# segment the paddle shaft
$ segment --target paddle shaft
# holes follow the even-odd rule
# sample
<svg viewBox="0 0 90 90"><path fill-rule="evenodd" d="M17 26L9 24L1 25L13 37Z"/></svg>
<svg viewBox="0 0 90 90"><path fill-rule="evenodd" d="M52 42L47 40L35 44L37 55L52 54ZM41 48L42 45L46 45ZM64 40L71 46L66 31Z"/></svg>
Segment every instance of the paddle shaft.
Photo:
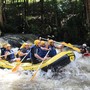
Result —
<svg viewBox="0 0 90 90"><path fill-rule="evenodd" d="M72 44L68 43L62 42L63 45L68 47L80 53L81 52L79 48L73 46Z"/></svg>
<svg viewBox="0 0 90 90"><path fill-rule="evenodd" d="M43 40L48 41L50 39L42 38L40 39ZM54 40L55 43L60 43L58 42Z"/></svg>
<svg viewBox="0 0 90 90"><path fill-rule="evenodd" d="M13 54L15 53L11 53L7 55L1 55L0 57L8 56L9 55Z"/></svg>
<svg viewBox="0 0 90 90"><path fill-rule="evenodd" d="M32 81L35 77L37 73L44 61L44 59L39 66L34 74L31 78L30 81ZM50 49L45 56L44 58L46 58L50 51Z"/></svg>
<svg viewBox="0 0 90 90"><path fill-rule="evenodd" d="M27 56L31 51L31 48L30 50L27 54L27 55L25 55L21 61L22 63L23 61Z"/></svg>

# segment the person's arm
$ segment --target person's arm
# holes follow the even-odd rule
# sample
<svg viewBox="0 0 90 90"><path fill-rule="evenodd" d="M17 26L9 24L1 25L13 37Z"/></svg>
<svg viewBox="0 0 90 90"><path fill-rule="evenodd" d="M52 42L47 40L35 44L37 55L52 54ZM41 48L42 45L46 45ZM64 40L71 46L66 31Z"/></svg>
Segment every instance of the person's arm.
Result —
<svg viewBox="0 0 90 90"><path fill-rule="evenodd" d="M42 61L46 59L40 57L38 54L34 54L34 56L38 59L42 60Z"/></svg>
<svg viewBox="0 0 90 90"><path fill-rule="evenodd" d="M89 53L88 49L86 47L86 53Z"/></svg>
<svg viewBox="0 0 90 90"><path fill-rule="evenodd" d="M20 51L19 54L19 56L25 56L27 54Z"/></svg>
<svg viewBox="0 0 90 90"><path fill-rule="evenodd" d="M56 46L55 44L55 48L60 49L61 53L63 50L64 45L62 45Z"/></svg>
<svg viewBox="0 0 90 90"><path fill-rule="evenodd" d="M23 53L26 51L23 49L19 51L19 56L24 56L28 53Z"/></svg>
<svg viewBox="0 0 90 90"><path fill-rule="evenodd" d="M46 47L41 47L42 50L47 50L45 51L51 50Z"/></svg>
<svg viewBox="0 0 90 90"><path fill-rule="evenodd" d="M7 51L5 52L5 56L4 56L6 60L7 56L11 53Z"/></svg>

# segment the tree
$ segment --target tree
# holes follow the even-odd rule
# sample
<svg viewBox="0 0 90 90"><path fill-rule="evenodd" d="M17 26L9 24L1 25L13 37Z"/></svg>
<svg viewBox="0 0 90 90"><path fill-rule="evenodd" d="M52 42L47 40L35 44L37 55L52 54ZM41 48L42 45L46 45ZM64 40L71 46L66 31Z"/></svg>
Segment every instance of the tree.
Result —
<svg viewBox="0 0 90 90"><path fill-rule="evenodd" d="M3 21L2 14L2 0L0 0L0 24L3 25Z"/></svg>
<svg viewBox="0 0 90 90"><path fill-rule="evenodd" d="M90 27L90 0L84 0L84 1L86 8L86 12L87 20L86 20L89 27Z"/></svg>

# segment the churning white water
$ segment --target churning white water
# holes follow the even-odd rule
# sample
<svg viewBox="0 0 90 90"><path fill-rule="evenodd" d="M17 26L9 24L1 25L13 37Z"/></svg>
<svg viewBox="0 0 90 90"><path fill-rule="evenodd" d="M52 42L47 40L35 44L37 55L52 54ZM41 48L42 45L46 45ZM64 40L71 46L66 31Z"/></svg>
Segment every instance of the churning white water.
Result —
<svg viewBox="0 0 90 90"><path fill-rule="evenodd" d="M23 71L21 68L18 72L14 73L12 73L11 70L5 69L0 69L0 90L90 90L90 72L89 74L90 70L90 57L83 57L82 59L81 55L76 52L75 53L76 57L77 56L75 61L72 62L61 70L58 70L58 72L54 73L50 70L49 69L47 73L41 70L38 71L40 72L38 72L36 77L35 77L34 81L30 81L30 79L32 75L34 72L27 71Z"/></svg>
<svg viewBox="0 0 90 90"><path fill-rule="evenodd" d="M11 70L5 69L0 69L0 90L90 90L90 57L82 57L82 55L76 52L74 52L76 56L76 57L75 61L71 62L70 64L65 67L61 69L56 72L52 72L51 70L48 70L48 72L45 72L41 70L39 70L34 80L32 81L30 81L31 78L34 73L34 71L26 71L22 70L22 68L19 69L16 73L12 73ZM14 48L12 49L16 52L18 49L19 48ZM2 40L0 40L0 43L5 42Z"/></svg>

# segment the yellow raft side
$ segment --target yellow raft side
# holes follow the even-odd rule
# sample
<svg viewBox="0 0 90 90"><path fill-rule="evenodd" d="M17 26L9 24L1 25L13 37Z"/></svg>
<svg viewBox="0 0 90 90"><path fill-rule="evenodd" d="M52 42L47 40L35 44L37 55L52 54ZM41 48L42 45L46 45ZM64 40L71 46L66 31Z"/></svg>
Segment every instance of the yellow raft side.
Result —
<svg viewBox="0 0 90 90"><path fill-rule="evenodd" d="M57 55L48 60L44 61L44 62L41 67L42 68L43 68L53 63L59 59L60 58L67 54L68 56L73 55L74 55L72 51L66 51L64 52L58 53ZM26 63L22 63L21 66L24 70L37 70L38 66L39 68L40 63L38 64ZM4 68L8 68L11 69L15 66L19 64L19 62L9 63L8 61L4 60L0 60L0 67ZM75 58L71 59L71 61L75 60L73 59Z"/></svg>

